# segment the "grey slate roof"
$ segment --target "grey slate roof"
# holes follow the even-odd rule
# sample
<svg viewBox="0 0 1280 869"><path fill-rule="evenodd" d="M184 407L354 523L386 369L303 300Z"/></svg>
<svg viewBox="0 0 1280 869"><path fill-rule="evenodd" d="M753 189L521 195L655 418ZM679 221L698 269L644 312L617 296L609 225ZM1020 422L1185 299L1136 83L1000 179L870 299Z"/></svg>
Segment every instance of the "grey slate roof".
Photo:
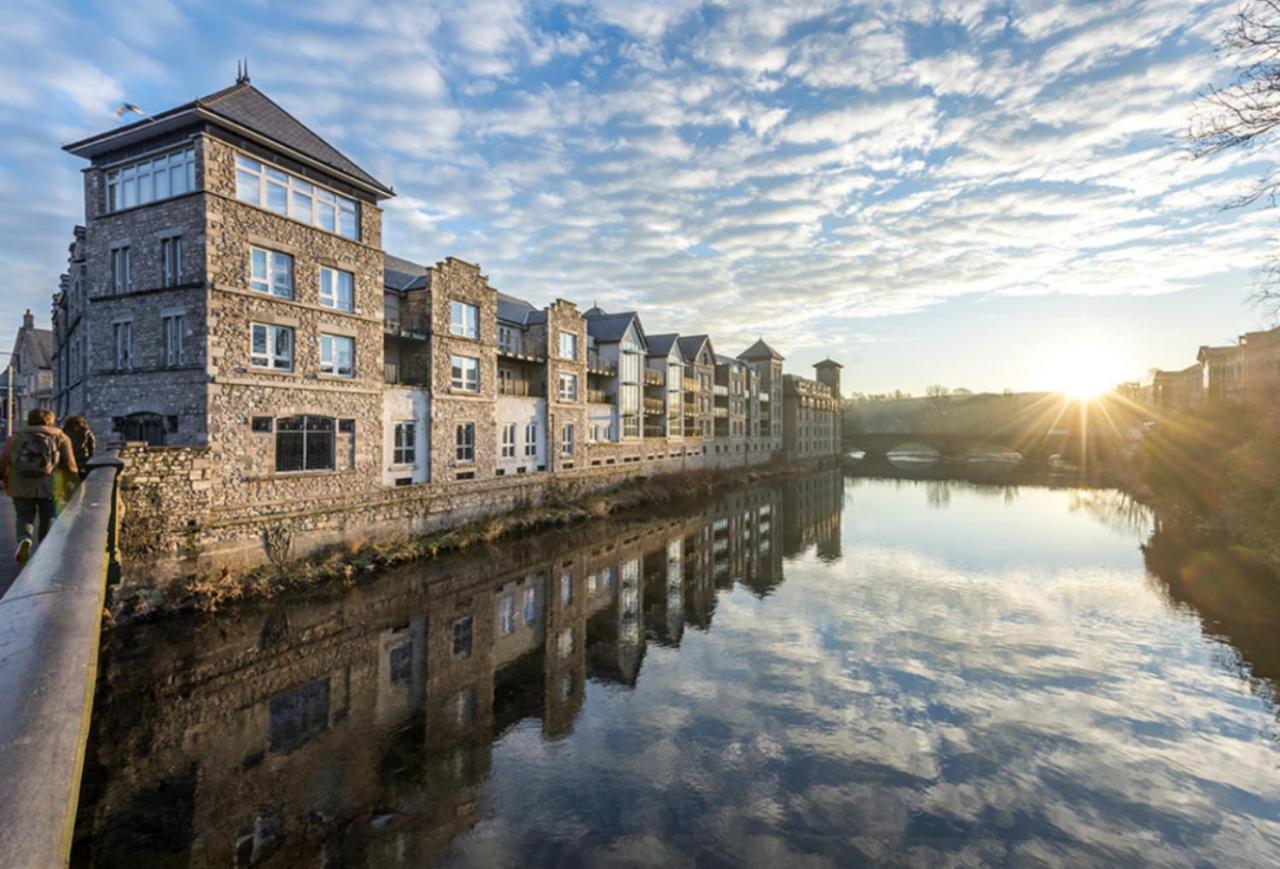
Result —
<svg viewBox="0 0 1280 869"><path fill-rule="evenodd" d="M497 319L519 324L523 326L530 323L530 315L539 312L527 301L499 292L497 296Z"/></svg>
<svg viewBox="0 0 1280 869"><path fill-rule="evenodd" d="M187 112L206 112L252 131L351 178L391 196L394 192L365 171L244 79L227 88L153 115L149 118L93 136L68 145L63 148L74 153L104 139L117 137L124 132L142 131L143 125L154 125Z"/></svg>
<svg viewBox="0 0 1280 869"><path fill-rule="evenodd" d="M599 342L608 343L618 343L623 337L634 320L636 324L642 344L648 344L636 312L622 312L614 314L605 314L596 307L584 314L589 334Z"/></svg>
<svg viewBox="0 0 1280 869"><path fill-rule="evenodd" d="M710 339L706 334L696 335L680 336L678 340L682 352L686 359L695 359L705 343Z"/></svg>
<svg viewBox="0 0 1280 869"><path fill-rule="evenodd" d="M762 337L748 348L739 354L739 358L751 360L760 359L771 359L782 360L785 358L765 342Z"/></svg>
<svg viewBox="0 0 1280 869"><path fill-rule="evenodd" d="M427 270L425 266L413 262L384 252L384 287L402 292L413 287L417 281L424 279Z"/></svg>
<svg viewBox="0 0 1280 869"><path fill-rule="evenodd" d="M675 333L666 333L662 334L648 336L649 356L662 356L664 357L669 355L673 345L678 345L678 335Z"/></svg>

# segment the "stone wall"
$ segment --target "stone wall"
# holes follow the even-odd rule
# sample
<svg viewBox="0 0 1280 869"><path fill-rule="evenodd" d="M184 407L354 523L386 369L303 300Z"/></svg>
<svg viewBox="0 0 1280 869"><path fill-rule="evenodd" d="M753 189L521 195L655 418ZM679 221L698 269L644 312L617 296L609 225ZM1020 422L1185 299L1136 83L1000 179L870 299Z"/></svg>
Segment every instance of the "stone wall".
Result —
<svg viewBox="0 0 1280 869"><path fill-rule="evenodd" d="M246 497L243 484L230 494L223 483L225 457L219 447L150 447L142 443L127 443L120 454L127 464L121 483L123 504L122 549L128 586L154 587L181 576L243 570L267 562L282 563L333 544L356 545L362 542L433 531L474 519L538 505L550 498L572 498L607 489L634 477L761 464L773 458L766 452L710 455L693 446L670 446L660 440L586 445L580 466L559 472L370 489L356 487L354 472L303 476L287 493L275 491L270 479L249 483L262 497ZM346 481L349 489L337 498L329 492L335 478ZM311 478L318 484L310 489L301 484Z"/></svg>

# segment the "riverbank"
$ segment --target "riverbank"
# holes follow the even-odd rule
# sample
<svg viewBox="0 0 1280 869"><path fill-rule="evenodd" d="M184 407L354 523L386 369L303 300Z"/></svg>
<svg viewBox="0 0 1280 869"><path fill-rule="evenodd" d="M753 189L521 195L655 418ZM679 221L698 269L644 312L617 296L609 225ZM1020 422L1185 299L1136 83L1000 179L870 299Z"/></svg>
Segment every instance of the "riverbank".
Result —
<svg viewBox="0 0 1280 869"><path fill-rule="evenodd" d="M690 471L629 480L609 490L575 498L553 493L539 506L510 511L422 534L369 541L350 546L330 546L303 558L266 564L239 573L226 568L213 575L193 573L183 580L145 594L123 594L110 600L111 622L116 624L191 612L213 613L239 602L270 599L284 593L339 583L353 585L372 578L386 569L533 532L584 524L642 508L673 504L706 497L736 487L807 474L828 464L812 462L778 462L745 468Z"/></svg>

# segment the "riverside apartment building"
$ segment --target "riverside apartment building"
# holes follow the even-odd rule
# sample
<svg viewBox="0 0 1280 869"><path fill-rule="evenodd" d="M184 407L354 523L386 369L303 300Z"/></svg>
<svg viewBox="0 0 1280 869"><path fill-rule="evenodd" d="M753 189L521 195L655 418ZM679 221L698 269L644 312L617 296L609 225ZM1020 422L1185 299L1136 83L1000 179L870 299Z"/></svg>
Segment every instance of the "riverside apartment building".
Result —
<svg viewBox="0 0 1280 869"><path fill-rule="evenodd" d="M288 505L295 498L349 497L353 492L429 483L516 478L643 462L679 461L681 468L766 462L786 449L784 359L761 340L738 358L718 356L706 336L647 335L638 312L583 311L564 298L542 308L496 290L477 264L450 257L428 266L386 253L382 246L382 207L393 192L240 76L232 87L64 147L84 160L85 223L76 229L53 310L57 410L87 416L100 438L204 449L198 485L211 505ZM818 455L817 440L806 435L803 455ZM828 455L838 449L838 437L824 441Z"/></svg>

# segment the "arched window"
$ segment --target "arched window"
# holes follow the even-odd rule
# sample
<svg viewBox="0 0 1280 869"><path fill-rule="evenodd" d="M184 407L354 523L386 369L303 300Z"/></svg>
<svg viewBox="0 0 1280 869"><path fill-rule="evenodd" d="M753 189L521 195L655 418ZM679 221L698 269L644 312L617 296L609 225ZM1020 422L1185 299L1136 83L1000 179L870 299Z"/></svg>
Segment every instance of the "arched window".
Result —
<svg viewBox="0 0 1280 869"><path fill-rule="evenodd" d="M301 415L277 420L276 431L276 472L321 471L334 469L335 443L335 423L333 418L319 416Z"/></svg>

